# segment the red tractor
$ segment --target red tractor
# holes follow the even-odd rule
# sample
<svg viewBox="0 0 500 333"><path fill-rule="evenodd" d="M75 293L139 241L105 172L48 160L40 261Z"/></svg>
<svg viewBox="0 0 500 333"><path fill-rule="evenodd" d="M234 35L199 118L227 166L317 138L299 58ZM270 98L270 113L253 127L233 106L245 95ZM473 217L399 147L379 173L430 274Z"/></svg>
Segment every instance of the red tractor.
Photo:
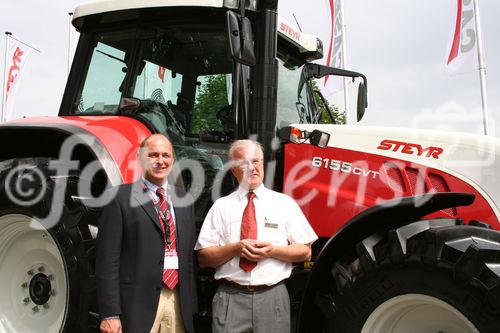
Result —
<svg viewBox="0 0 500 333"><path fill-rule="evenodd" d="M320 238L314 245L314 261L297 266L287 284L292 302L294 331L307 332L497 332L500 325L500 180L500 143L496 139L464 134L337 125L336 118L313 81L328 75L351 77L358 85L357 120L362 118L366 106L367 80L362 74L311 63L322 56L321 40L302 33L277 18L277 0L255 0L244 3L237 0L148 0L136 1L108 0L77 7L72 22L81 34L58 117L27 118L0 125L0 185L0 332L94 332L98 324L94 276L96 218L107 199L105 189L135 180L141 175L137 157L139 142L152 133L164 133L173 142L178 162L171 179L196 197L195 207L198 226L215 199L233 190L236 184L226 169L228 143L238 138L255 138L265 147L267 185L290 195L296 199ZM213 284L210 272L202 272L199 283L200 303L197 331L206 331L210 320L210 300Z"/></svg>

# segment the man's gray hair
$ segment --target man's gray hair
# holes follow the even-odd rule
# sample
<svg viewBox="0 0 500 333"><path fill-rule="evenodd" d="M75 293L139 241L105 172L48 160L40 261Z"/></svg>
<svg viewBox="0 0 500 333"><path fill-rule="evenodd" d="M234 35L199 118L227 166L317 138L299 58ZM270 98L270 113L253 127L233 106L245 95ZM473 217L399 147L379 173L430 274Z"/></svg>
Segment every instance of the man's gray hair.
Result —
<svg viewBox="0 0 500 333"><path fill-rule="evenodd" d="M258 142L247 139L240 139L242 140L237 140L233 142L230 146L228 154L229 158L229 160L234 160L234 157L235 153L241 150L251 147L258 149L262 154L263 156L263 149L262 145Z"/></svg>

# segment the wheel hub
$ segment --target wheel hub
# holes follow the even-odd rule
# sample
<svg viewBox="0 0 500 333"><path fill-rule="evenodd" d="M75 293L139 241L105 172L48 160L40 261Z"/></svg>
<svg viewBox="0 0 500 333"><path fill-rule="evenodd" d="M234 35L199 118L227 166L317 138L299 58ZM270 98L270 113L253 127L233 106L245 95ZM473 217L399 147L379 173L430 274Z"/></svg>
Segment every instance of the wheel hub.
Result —
<svg viewBox="0 0 500 333"><path fill-rule="evenodd" d="M42 273L38 273L32 278L29 284L29 291L30 297L33 302L38 305L42 305L46 303L50 298L52 289L51 284L49 279L46 275Z"/></svg>
<svg viewBox="0 0 500 333"><path fill-rule="evenodd" d="M0 264L1 270L0 277L0 331L7 333L24 332L28 333L45 332L62 332L68 307L68 279L63 257L61 251L52 235L36 220L28 216L20 214L8 214L0 216Z"/></svg>
<svg viewBox="0 0 500 333"><path fill-rule="evenodd" d="M362 333L416 333L423 332L464 333L479 333L479 331L464 315L451 305L437 298L431 296L420 294L406 294L391 298L381 304L374 310L366 321L361 332Z"/></svg>

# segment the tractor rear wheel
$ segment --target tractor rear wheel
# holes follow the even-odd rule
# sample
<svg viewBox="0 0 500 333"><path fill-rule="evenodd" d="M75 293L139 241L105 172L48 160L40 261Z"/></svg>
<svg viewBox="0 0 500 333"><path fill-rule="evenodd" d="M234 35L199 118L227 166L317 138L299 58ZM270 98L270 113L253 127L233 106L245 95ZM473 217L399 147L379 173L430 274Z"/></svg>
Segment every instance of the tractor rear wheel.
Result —
<svg viewBox="0 0 500 333"><path fill-rule="evenodd" d="M0 332L85 332L92 331L91 309L93 289L91 280L93 267L91 255L93 240L85 221L86 209L72 197L76 190L79 179L77 170L64 175L57 175L49 167L50 160L45 158L24 158L0 162L0 293L3 297L0 301ZM61 209L60 214L53 219L47 219L58 204ZM59 200L55 193L60 190L64 181L66 189Z"/></svg>
<svg viewBox="0 0 500 333"><path fill-rule="evenodd" d="M497 332L500 324L500 233L492 230L459 224L457 220L442 220L448 226L440 227L440 220L430 220L417 222L390 232L385 235L374 235L357 244L356 253L346 256L342 262L337 262L332 271L336 284L331 296L334 302L334 313L330 322L334 332L378 332L383 333L450 332L462 333Z"/></svg>

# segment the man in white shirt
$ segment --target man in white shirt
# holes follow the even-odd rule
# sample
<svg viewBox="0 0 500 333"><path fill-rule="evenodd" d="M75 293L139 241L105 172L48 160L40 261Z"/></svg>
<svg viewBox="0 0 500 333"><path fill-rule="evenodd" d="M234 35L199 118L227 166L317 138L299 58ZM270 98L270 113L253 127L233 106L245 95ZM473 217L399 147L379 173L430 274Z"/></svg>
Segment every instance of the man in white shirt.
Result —
<svg viewBox="0 0 500 333"><path fill-rule="evenodd" d="M216 268L215 278L220 283L212 304L212 332L290 332L290 311L289 296L283 281L290 276L293 262L299 262L309 260L311 256L311 243L318 239L296 202L287 195L264 188L263 152L261 145L250 140L237 140L231 146L229 152L230 163L235 165L231 170L238 181L239 187L235 192L216 201L208 213L203 225L195 248L198 252L199 265Z"/></svg>

